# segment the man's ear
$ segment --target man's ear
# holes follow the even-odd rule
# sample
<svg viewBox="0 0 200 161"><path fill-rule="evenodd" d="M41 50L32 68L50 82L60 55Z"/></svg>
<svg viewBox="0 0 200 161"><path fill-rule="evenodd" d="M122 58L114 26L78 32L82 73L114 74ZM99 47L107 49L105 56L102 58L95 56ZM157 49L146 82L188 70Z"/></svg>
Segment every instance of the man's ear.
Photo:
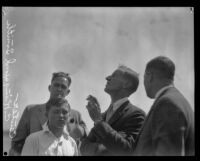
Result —
<svg viewBox="0 0 200 161"><path fill-rule="evenodd" d="M66 94L67 96L70 92L70 89L68 89L66 93L68 94Z"/></svg>
<svg viewBox="0 0 200 161"><path fill-rule="evenodd" d="M153 81L155 77L154 73L152 71L149 75L149 81L152 82L153 82Z"/></svg>
<svg viewBox="0 0 200 161"><path fill-rule="evenodd" d="M125 81L123 85L123 89L124 87L126 89L131 87L131 82L129 81Z"/></svg>

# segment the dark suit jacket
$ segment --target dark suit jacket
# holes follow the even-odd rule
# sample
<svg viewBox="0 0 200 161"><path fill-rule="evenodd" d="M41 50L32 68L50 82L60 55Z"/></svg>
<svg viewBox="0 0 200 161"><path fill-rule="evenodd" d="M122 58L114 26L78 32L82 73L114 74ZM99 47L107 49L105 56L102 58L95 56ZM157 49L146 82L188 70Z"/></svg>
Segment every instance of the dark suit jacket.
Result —
<svg viewBox="0 0 200 161"><path fill-rule="evenodd" d="M136 148L133 155L148 155L152 156L159 155L181 155L182 148L185 148L185 155L194 155L194 113L191 108L191 107L187 101L184 97L176 88L172 87L165 90L161 94L157 99L151 108L139 135L137 139L137 143ZM185 127L185 131L183 133L181 129L183 127Z"/></svg>
<svg viewBox="0 0 200 161"><path fill-rule="evenodd" d="M83 140L80 149L82 154L85 155L130 155L133 151L136 136L137 136L144 120L145 114L142 110L137 107L133 105L128 101L121 105L113 115L108 122L109 123L105 122L107 111L103 114L103 120L105 121L102 121L96 124L91 130L88 136L84 139Z"/></svg>
<svg viewBox="0 0 200 161"><path fill-rule="evenodd" d="M20 155L26 138L27 138L27 136L34 132L36 132L42 130L43 123L44 124L47 120L47 119L45 115L46 108L46 104L38 104L36 105L30 105L26 107L20 119L16 130L16 134L13 138L11 142L11 148L9 154L10 155ZM71 117L75 117L73 118L84 128L85 134L84 133L83 137L86 137L86 127L85 123L81 119L79 111L71 110Z"/></svg>

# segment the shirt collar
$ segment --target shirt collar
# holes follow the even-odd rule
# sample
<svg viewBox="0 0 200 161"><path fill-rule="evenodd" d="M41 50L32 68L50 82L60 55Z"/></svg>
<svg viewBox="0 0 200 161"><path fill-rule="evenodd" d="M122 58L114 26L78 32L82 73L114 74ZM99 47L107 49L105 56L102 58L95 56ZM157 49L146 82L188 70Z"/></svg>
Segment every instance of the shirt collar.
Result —
<svg viewBox="0 0 200 161"><path fill-rule="evenodd" d="M123 97L125 98L122 98L113 103L113 109L114 111L118 109L124 102L128 101L128 97Z"/></svg>
<svg viewBox="0 0 200 161"><path fill-rule="evenodd" d="M160 96L162 92L169 88L174 87L172 84L162 87L159 91L158 90L155 96L155 100L156 99Z"/></svg>
<svg viewBox="0 0 200 161"><path fill-rule="evenodd" d="M45 133L52 133L50 134L54 135L50 130L48 127L48 123L47 125L48 121L46 121L42 127L43 127L44 134ZM60 142L61 141L64 139L63 136L64 134L64 137L68 137L69 136L69 132L67 130L67 126L65 125L64 127L63 134L60 138Z"/></svg>

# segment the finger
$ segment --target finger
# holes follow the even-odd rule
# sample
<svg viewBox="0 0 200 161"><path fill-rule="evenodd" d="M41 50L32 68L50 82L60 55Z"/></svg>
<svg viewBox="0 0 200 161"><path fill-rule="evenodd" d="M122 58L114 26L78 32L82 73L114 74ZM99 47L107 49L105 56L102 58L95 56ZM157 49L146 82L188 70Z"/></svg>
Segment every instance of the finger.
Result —
<svg viewBox="0 0 200 161"><path fill-rule="evenodd" d="M93 107L95 105L94 102L90 101L88 101L87 106Z"/></svg>
<svg viewBox="0 0 200 161"><path fill-rule="evenodd" d="M88 95L88 98L87 96L86 100L91 101L92 99L92 95Z"/></svg>
<svg viewBox="0 0 200 161"><path fill-rule="evenodd" d="M93 103L94 102L95 105L99 107L100 106L98 101L97 98L91 95L90 94L90 99Z"/></svg>
<svg viewBox="0 0 200 161"><path fill-rule="evenodd" d="M90 108L89 113L91 113L93 115L98 115L100 113L98 109L93 109L95 108L91 109Z"/></svg>
<svg viewBox="0 0 200 161"><path fill-rule="evenodd" d="M90 110L91 108L92 107L88 105L86 106L87 110Z"/></svg>
<svg viewBox="0 0 200 161"><path fill-rule="evenodd" d="M90 95L87 97L87 100L92 102L96 103L96 99L97 100L94 96Z"/></svg>
<svg viewBox="0 0 200 161"><path fill-rule="evenodd" d="M94 103L98 105L98 102L96 97L92 96L91 99Z"/></svg>
<svg viewBox="0 0 200 161"><path fill-rule="evenodd" d="M96 108L97 106L97 104L93 102L88 102L88 105L92 108Z"/></svg>
<svg viewBox="0 0 200 161"><path fill-rule="evenodd" d="M89 112L93 110L94 108L89 105L86 106L86 107L88 111Z"/></svg>

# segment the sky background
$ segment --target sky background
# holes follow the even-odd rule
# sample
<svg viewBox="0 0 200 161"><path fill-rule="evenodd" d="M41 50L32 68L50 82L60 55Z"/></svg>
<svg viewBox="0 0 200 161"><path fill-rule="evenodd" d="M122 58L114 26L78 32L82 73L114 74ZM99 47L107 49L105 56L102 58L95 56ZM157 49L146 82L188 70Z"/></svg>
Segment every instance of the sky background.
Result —
<svg viewBox="0 0 200 161"><path fill-rule="evenodd" d="M85 107L87 103L86 99L89 94L96 96L100 103L102 112L106 110L110 103L110 98L108 94L103 91L106 83L105 77L109 75L121 64L128 66L139 73L140 84L138 90L130 97L130 101L148 113L153 101L146 96L143 83L143 77L146 63L153 58L160 55L166 56L173 60L176 65L175 86L185 95L194 110L194 29L193 14L189 7L177 8L172 8L168 7L160 8L139 7L116 8L106 7L102 8L94 7L85 8L67 7L12 7L3 19L3 54L5 54L6 34L6 19L12 24L16 24L15 30L13 38L15 51L11 57L16 59L16 63L10 64L9 71L10 75L9 79L10 85L13 95L18 94L19 115L17 123L25 107L30 104L37 104L44 103L48 100L49 96L48 86L53 72L61 71L70 73L72 79L72 83L70 88L71 92L67 98L72 108L78 110L89 129L94 125ZM10 128L10 121L3 120L3 124L4 130Z"/></svg>

